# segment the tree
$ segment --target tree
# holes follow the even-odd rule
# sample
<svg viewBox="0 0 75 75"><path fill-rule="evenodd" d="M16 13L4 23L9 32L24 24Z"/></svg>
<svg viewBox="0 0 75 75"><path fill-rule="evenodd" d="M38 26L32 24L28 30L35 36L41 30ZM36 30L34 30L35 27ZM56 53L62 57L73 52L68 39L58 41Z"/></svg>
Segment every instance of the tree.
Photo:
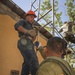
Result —
<svg viewBox="0 0 75 75"><path fill-rule="evenodd" d="M44 0L41 5L41 14L43 14L39 16L42 16L46 13L48 13L46 12L52 8L52 7L50 3L50 0ZM49 13L47 14L43 17L44 22L43 20L43 23L40 24L43 26L44 26L46 22L47 23L50 21L51 17ZM45 28L46 30L50 31L50 28L48 27L49 23Z"/></svg>
<svg viewBox="0 0 75 75"><path fill-rule="evenodd" d="M55 0L54 3L54 16L55 20L54 21L55 27L60 26L58 25L62 25L61 17L62 13L63 12L58 12L59 8L58 7L58 0ZM52 9L52 2L49 1L51 0L44 0L44 1L41 5L41 14L44 15L51 7ZM46 15L44 17L45 21L48 22L52 20L52 11L51 11ZM46 27L46 30L47 28L50 32L51 31L50 28ZM44 25L44 23L41 24Z"/></svg>
<svg viewBox="0 0 75 75"><path fill-rule="evenodd" d="M58 0L55 0L54 3L54 14L56 18L55 23L56 25L57 23L60 27L62 24L61 18L62 12L60 11L59 13L58 10L59 10L58 5Z"/></svg>
<svg viewBox="0 0 75 75"><path fill-rule="evenodd" d="M66 5L67 9L66 8L67 12L68 17L69 15L69 20L74 22L75 18L75 9L74 0L66 0L66 3L63 5ZM58 0L54 0L54 18L55 18L54 22L56 29L58 25L59 26L62 25L61 16L63 12L61 10L60 12L58 11L60 7L58 7ZM41 8L42 14L45 14L51 7L52 9L52 2L51 4L50 0L44 0L43 5L42 3ZM46 22L49 22L51 19L52 18L51 14L52 10L51 12L47 14L44 18L45 18ZM72 54L67 57L69 57L68 60L72 58L73 54ZM73 59L71 63L70 62L68 63L73 64L74 60L73 62ZM49 29L51 28L47 27L46 28L50 31ZM45 24L43 23L42 23L43 25Z"/></svg>
<svg viewBox="0 0 75 75"><path fill-rule="evenodd" d="M75 22L75 3L74 5L75 1L75 0L66 0L66 3L65 4L67 8L67 15L69 16L69 20L73 22Z"/></svg>

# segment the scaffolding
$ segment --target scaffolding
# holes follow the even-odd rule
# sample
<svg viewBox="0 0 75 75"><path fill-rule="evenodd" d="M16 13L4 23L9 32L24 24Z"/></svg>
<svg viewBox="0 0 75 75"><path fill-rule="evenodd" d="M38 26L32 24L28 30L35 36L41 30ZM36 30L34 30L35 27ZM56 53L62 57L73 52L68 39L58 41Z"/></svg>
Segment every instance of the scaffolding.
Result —
<svg viewBox="0 0 75 75"><path fill-rule="evenodd" d="M52 31L52 36L55 36L55 31L57 35L61 37L68 43L68 48L69 46L72 50L73 49L71 45L70 43L69 45L69 43L58 31L54 24L54 0L52 0L52 6L43 16L40 12L40 8L41 0L34 0L31 4L31 11L34 7L35 10L34 11L38 13L37 19L36 23L37 22L42 19L47 23L42 27L46 27L47 25L52 26L53 30ZM45 16L50 12L52 12L52 21L49 21L49 22L43 17ZM33 5L38 1L38 5L37 8ZM40 16L41 16L41 17L40 18ZM38 32L38 34L39 34L39 33ZM74 50L73 51L74 53Z"/></svg>
<svg viewBox="0 0 75 75"><path fill-rule="evenodd" d="M35 0L31 3L31 11L34 7L34 11L37 12L38 12L38 14L37 21L35 22L37 22L42 19L47 23L42 27L46 27L49 23L51 27L52 26L53 29L52 34L54 36L56 35L54 34L56 29L56 33L58 33L58 31L54 25L54 0L52 0L52 6L43 16L40 12L40 8L41 0ZM52 21L49 21L49 22L43 17L45 16L50 12L52 12ZM37 1L38 1L38 6L37 9L34 5L36 2ZM60 35L62 36L61 33ZM41 16L41 17L40 18L40 16Z"/></svg>
<svg viewBox="0 0 75 75"><path fill-rule="evenodd" d="M52 1L52 6L43 16L40 12L40 8L41 0L34 0L31 4L31 11L34 7L34 11L38 13L37 22L42 19L47 23L44 27L48 25L50 22L50 26L51 24L53 28L52 34L54 37L55 33L54 35L55 31L54 29L58 30L54 27L54 0L52 0L53 2ZM50 12L52 12L52 21L49 21L49 22L43 17L45 16ZM33 5L38 1L38 7L37 8ZM41 16L41 17L40 18L40 16ZM58 31L57 30L57 32L58 32Z"/></svg>

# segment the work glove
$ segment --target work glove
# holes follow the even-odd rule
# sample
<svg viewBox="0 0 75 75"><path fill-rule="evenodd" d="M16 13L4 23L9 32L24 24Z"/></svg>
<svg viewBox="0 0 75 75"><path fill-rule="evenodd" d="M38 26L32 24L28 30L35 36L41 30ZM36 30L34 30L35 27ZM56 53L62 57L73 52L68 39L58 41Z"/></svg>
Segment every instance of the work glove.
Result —
<svg viewBox="0 0 75 75"><path fill-rule="evenodd" d="M40 26L35 26L33 27L39 30L39 29L43 27Z"/></svg>
<svg viewBox="0 0 75 75"><path fill-rule="evenodd" d="M32 37L35 37L36 35L36 31L31 29L32 30L27 30L26 34L27 34Z"/></svg>

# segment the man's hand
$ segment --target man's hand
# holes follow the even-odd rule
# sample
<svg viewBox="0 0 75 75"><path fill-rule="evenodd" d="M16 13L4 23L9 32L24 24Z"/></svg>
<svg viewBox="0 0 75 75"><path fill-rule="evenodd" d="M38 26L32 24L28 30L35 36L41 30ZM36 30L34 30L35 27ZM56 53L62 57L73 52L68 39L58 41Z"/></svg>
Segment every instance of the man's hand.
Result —
<svg viewBox="0 0 75 75"><path fill-rule="evenodd" d="M31 36L31 37L35 37L36 35L36 31L31 29L32 30L27 30L27 34Z"/></svg>
<svg viewBox="0 0 75 75"><path fill-rule="evenodd" d="M61 29L58 31L59 33L63 31L63 29Z"/></svg>
<svg viewBox="0 0 75 75"><path fill-rule="evenodd" d="M39 30L41 27L42 26L35 26L33 27Z"/></svg>

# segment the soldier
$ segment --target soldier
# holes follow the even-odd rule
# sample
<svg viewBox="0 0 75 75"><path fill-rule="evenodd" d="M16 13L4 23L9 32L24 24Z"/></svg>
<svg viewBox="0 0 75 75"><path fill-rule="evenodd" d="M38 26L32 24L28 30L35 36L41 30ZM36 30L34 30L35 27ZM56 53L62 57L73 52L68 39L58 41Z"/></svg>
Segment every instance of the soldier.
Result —
<svg viewBox="0 0 75 75"><path fill-rule="evenodd" d="M21 75L29 75L29 72L31 72L31 75L35 75L36 72L39 65L37 56L36 55L34 48L33 42L36 38L36 31L34 31L32 24L34 22L34 18L36 18L35 12L31 10L30 10L26 13L25 17L27 18L25 20L21 20L16 23L14 27L16 28L14 29L18 31L18 34L20 39L18 41L18 45L17 45L19 50L20 50L21 53L23 57L24 61L22 65L22 68Z"/></svg>
<svg viewBox="0 0 75 75"><path fill-rule="evenodd" d="M63 53L65 48L66 48L64 40L58 37L53 37L49 39L46 46L45 52L46 56L46 59L41 63L37 72L36 75L75 75L75 74L72 68L66 61L61 58L61 57Z"/></svg>

